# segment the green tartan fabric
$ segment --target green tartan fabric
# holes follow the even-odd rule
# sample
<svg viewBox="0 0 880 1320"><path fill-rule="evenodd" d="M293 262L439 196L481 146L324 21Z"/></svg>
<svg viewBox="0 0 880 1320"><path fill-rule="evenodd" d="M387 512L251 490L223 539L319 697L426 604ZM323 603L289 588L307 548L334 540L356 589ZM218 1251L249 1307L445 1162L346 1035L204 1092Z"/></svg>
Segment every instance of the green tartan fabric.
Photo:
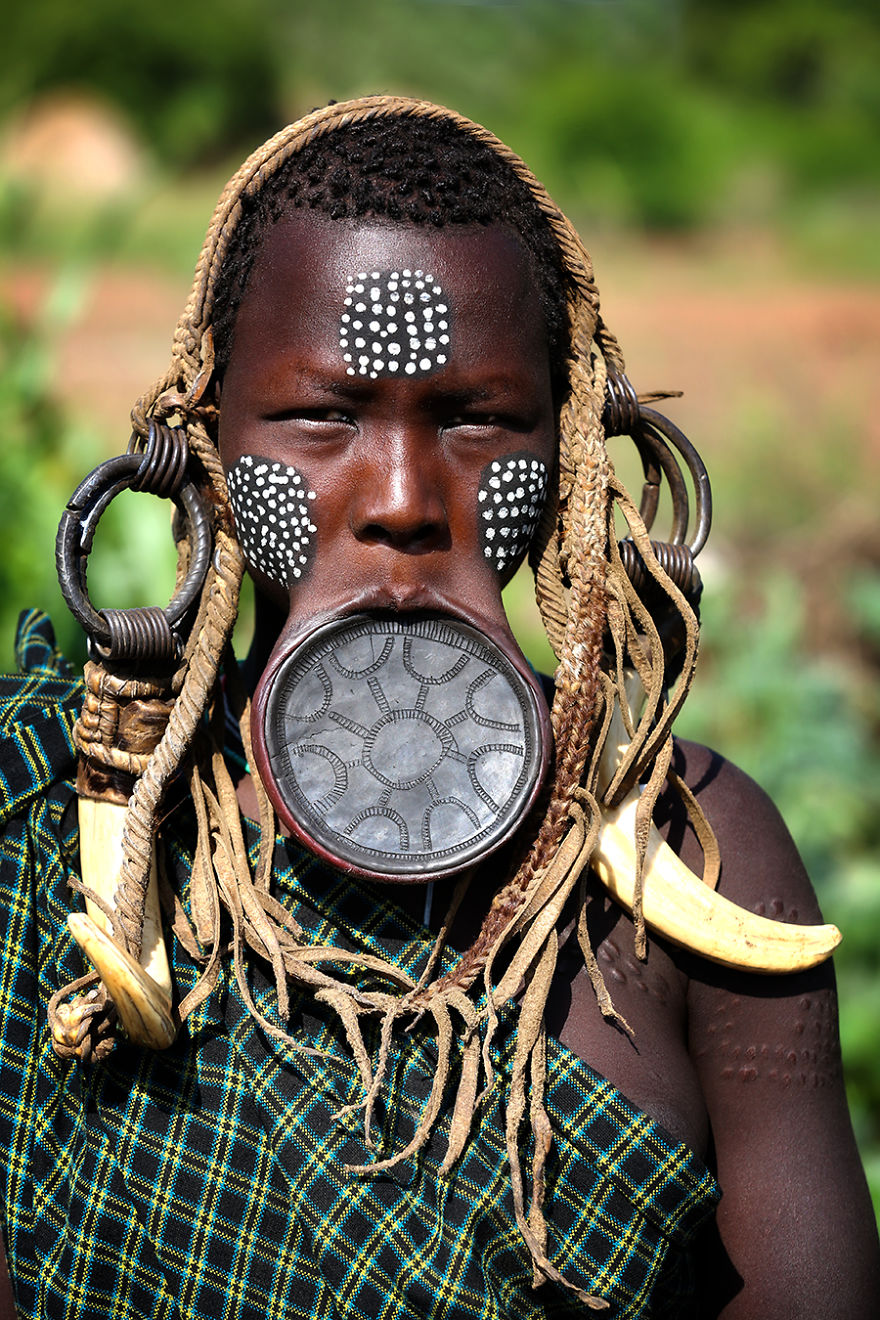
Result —
<svg viewBox="0 0 880 1320"><path fill-rule="evenodd" d="M551 1284L532 1290L530 1262L514 1220L504 1141L503 1100L514 1028L504 1024L495 1052L500 1079L489 1096L476 1134L451 1178L438 1175L446 1141L442 1129L418 1159L381 1175L351 1175L345 1164L370 1160L359 1114L336 1117L340 1107L359 1098L360 1084L332 1016L306 997L293 998L292 1031L324 1056L294 1053L258 1028L228 970L167 1053L146 1053L123 1043L104 1064L83 1067L56 1058L47 1039L46 1003L57 987L84 969L64 923L72 899L65 882L78 863L71 732L83 691L56 653L48 619L33 613L23 618L18 654L26 675L0 681L3 746L0 762L0 904L3 1016L0 1037L0 1141L7 1157L2 1190L3 1222L17 1303L21 1316L130 1318L337 1317L378 1320L406 1317L534 1317L585 1314L573 1293ZM550 1166L547 1205L552 1256L573 1282L610 1300L610 1317L689 1315L693 1237L715 1208L718 1188L703 1163L563 1047L550 1043L548 1105L558 1136ZM380 951L414 972L423 965L430 938L368 883L347 881L280 839L275 890L315 938ZM407 1137L430 1085L434 1058L431 1040L408 1035L392 1060L388 1103L376 1112L379 1155ZM185 895L193 824L186 805L165 826L162 847ZM251 989L262 1011L272 1018L274 995L260 966L251 965ZM179 946L171 949L176 981L185 993L199 972Z"/></svg>

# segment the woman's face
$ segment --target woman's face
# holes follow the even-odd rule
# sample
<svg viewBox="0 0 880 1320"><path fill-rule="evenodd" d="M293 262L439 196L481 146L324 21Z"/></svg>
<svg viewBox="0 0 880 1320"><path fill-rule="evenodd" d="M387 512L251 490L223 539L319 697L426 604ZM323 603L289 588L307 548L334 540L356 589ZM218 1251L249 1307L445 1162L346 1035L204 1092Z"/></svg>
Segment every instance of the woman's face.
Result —
<svg viewBox="0 0 880 1320"><path fill-rule="evenodd" d="M556 432L546 336L538 295L520 244L503 228L436 229L374 221L334 221L315 213L295 211L274 225L261 247L237 318L231 356L222 384L219 438L240 539L257 588L287 614L294 629L313 618L352 609L447 610L501 626L500 589L524 554L536 525L555 463Z"/></svg>

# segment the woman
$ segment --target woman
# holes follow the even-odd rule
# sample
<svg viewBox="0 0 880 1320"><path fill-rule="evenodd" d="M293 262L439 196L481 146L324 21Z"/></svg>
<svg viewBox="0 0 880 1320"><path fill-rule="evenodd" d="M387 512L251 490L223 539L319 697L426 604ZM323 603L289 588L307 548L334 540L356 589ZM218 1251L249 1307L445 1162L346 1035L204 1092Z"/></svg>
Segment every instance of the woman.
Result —
<svg viewBox="0 0 880 1320"><path fill-rule="evenodd" d="M651 814L689 869L721 855L720 893L740 907L816 924L817 904L784 826L757 787L711 751L671 739L695 663L699 582L688 553L653 545L606 458L605 433L631 433L676 486L661 418L637 405L580 240L524 166L486 131L434 106L381 96L317 111L262 147L230 183L216 211L167 373L134 411L139 483L176 492L191 529L177 521L184 583L206 557L195 524L210 521L214 549L193 619L103 617L78 732L80 801L127 795L112 776L135 773L119 893L81 863L92 914L71 926L104 982L61 984L81 970L56 894L74 866L69 712L82 701L75 682L50 675L45 643L31 631L33 686L9 691L23 790L11 792L4 853L18 975L7 1018L23 1025L3 1078L24 1074L38 1101L3 1110L13 1151L8 1243L20 1309L54 1315L63 1300L80 1314L523 1315L606 1309L617 1315L873 1315L878 1279L876 1236L842 1093L832 972L804 956L787 976L756 976L772 930L718 910L677 862L658 862L667 890L674 869L683 913L652 920L644 867L658 850ZM548 703L509 631L499 591L527 552L535 569L538 605L559 663ZM155 850L173 925L172 976L132 963L158 957L147 886ZM226 649L244 566L256 584L255 640L240 675ZM58 1060L29 1018L35 965L43 972ZM75 501L59 542L87 554L89 521ZM630 854L617 852L627 800L638 815ZM614 501L630 523L631 545L618 546ZM130 1040L106 1053L115 1010ZM595 875L623 894L635 917L606 896ZM75 603L86 579L79 568L66 576Z"/></svg>

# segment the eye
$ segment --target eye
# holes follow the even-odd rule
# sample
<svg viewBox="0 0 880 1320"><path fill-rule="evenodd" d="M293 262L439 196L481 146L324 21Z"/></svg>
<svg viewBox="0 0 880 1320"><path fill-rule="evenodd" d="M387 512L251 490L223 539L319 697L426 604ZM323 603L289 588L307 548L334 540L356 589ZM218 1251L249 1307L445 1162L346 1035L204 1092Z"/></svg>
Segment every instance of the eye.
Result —
<svg viewBox="0 0 880 1320"><path fill-rule="evenodd" d="M266 420L274 422L295 422L320 425L355 425L355 419L351 413L337 407L309 407L294 406L287 408L278 409L267 416Z"/></svg>
<svg viewBox="0 0 880 1320"><path fill-rule="evenodd" d="M348 423L353 421L351 415L340 409L336 408L320 409L304 414L307 420Z"/></svg>
<svg viewBox="0 0 880 1320"><path fill-rule="evenodd" d="M456 414L447 419L444 425L446 429L457 429L464 428L468 429L495 428L506 425L505 420L495 413L480 413L469 412Z"/></svg>

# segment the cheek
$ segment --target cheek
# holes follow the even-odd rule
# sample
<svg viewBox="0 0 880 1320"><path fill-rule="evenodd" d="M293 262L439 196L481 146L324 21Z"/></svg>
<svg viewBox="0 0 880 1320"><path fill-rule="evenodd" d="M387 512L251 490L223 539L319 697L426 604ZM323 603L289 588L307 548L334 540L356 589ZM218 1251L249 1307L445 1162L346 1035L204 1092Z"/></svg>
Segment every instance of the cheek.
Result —
<svg viewBox="0 0 880 1320"><path fill-rule="evenodd" d="M527 451L496 459L482 471L478 495L478 513L480 544L483 555L499 573L506 572L524 556L538 525L547 493L548 471L542 460Z"/></svg>
<svg viewBox="0 0 880 1320"><path fill-rule="evenodd" d="M239 540L248 565L274 582L288 588L303 576L312 561L316 528L310 508L315 497L303 475L294 468L253 455L243 455L226 475Z"/></svg>

